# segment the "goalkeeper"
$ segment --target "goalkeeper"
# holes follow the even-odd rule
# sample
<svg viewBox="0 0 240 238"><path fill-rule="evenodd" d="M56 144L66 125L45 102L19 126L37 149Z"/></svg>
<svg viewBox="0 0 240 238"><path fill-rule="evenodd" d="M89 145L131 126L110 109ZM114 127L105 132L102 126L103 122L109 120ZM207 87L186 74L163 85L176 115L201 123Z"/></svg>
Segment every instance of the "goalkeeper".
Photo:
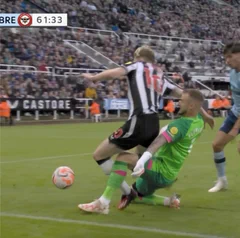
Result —
<svg viewBox="0 0 240 238"><path fill-rule="evenodd" d="M122 196L118 209L124 209L134 200L138 202L157 205L163 205L178 208L180 204L179 196L175 195L171 197L163 197L155 195L154 192L158 189L171 186L176 180L179 172L186 158L190 152L196 139L200 136L204 128L204 122L202 118L199 114L204 98L199 90L189 89L184 91L179 103L180 107L179 113L182 118L172 121L169 125L162 129L159 135L152 143L139 160L138 155L125 152L119 154L115 162L108 180L106 189L100 198L90 203L84 204L79 204L78 207L82 210L89 212L107 214L109 213L109 205L114 192L119 189L121 184L124 180L127 173L128 168L133 169L132 176L138 177L136 181L132 186L130 194Z"/></svg>

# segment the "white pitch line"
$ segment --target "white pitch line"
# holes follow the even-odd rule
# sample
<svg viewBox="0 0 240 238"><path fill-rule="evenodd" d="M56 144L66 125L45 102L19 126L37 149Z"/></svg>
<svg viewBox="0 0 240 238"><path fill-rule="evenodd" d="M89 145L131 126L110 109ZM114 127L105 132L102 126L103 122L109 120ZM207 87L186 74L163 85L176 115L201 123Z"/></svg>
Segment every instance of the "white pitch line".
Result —
<svg viewBox="0 0 240 238"><path fill-rule="evenodd" d="M56 156L44 157L35 158L19 160L7 161L0 161L0 164L9 164L13 163L28 162L35 161L48 160L64 158L79 156L80 157L94 154L92 153L84 153L80 154L76 154ZM202 154L212 154L209 152L204 152L199 155L200 156L202 156ZM197 155L192 155L192 157L197 157L199 156Z"/></svg>
<svg viewBox="0 0 240 238"><path fill-rule="evenodd" d="M80 153L82 154L78 154L62 155L55 156L43 157L38 158L26 159L21 160L5 161L0 161L0 164L7 164L12 163L27 162L31 161L44 160L49 160L54 159L65 158L79 156L79 157L93 154L94 153Z"/></svg>
<svg viewBox="0 0 240 238"><path fill-rule="evenodd" d="M89 152L87 153L74 154L66 155L62 155L52 156L44 157L34 158L18 160L8 161L0 161L0 164L4 164L17 163L23 162L36 161L56 159L72 157L77 156L81 157L84 156L90 155L94 154ZM196 144L206 144L211 142L199 142Z"/></svg>
<svg viewBox="0 0 240 238"><path fill-rule="evenodd" d="M156 228L146 227L141 227L125 225L106 223L101 223L82 220L65 219L61 218L46 217L40 216L36 216L21 214L16 214L4 212L0 212L0 216L4 217L8 217L24 219L39 220L45 221L49 221L63 223L67 223L83 225L99 227L111 228L128 230L137 231L148 232L155 233L172 235L176 236L180 236L198 238L226 238L224 237L217 236L213 235L203 234L184 232L178 231L174 231Z"/></svg>

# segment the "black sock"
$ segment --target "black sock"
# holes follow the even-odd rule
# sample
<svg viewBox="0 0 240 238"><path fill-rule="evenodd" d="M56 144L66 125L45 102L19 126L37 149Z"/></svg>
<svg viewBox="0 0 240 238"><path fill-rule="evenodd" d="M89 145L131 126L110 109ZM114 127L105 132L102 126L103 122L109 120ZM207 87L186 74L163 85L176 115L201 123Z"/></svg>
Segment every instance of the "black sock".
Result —
<svg viewBox="0 0 240 238"><path fill-rule="evenodd" d="M103 164L105 162L111 158L112 157L110 157L100 160L96 161L98 164L99 165Z"/></svg>
<svg viewBox="0 0 240 238"><path fill-rule="evenodd" d="M137 193L139 197L143 197L144 195L138 192L136 185L136 182L133 184L132 185L133 190Z"/></svg>

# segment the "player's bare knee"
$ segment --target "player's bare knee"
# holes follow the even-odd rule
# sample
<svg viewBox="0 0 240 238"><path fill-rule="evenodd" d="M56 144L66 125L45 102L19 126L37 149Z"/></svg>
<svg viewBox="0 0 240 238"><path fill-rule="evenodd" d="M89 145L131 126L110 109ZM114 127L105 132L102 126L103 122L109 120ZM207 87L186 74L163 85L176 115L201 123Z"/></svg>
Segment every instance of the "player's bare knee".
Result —
<svg viewBox="0 0 240 238"><path fill-rule="evenodd" d="M101 160L101 156L100 158L98 151L95 151L93 154L93 158L96 162L97 161Z"/></svg>
<svg viewBox="0 0 240 238"><path fill-rule="evenodd" d="M110 157L106 155L106 156L102 153L100 151L96 150L93 154L93 157L95 161L99 161L105 159L110 158Z"/></svg>
<svg viewBox="0 0 240 238"><path fill-rule="evenodd" d="M121 161L125 162L127 154L128 155L130 154L126 152L121 152L121 154L120 152L116 158L117 161Z"/></svg>
<svg viewBox="0 0 240 238"><path fill-rule="evenodd" d="M224 145L218 142L214 141L212 144L212 149L213 147L214 152L220 152L224 149Z"/></svg>

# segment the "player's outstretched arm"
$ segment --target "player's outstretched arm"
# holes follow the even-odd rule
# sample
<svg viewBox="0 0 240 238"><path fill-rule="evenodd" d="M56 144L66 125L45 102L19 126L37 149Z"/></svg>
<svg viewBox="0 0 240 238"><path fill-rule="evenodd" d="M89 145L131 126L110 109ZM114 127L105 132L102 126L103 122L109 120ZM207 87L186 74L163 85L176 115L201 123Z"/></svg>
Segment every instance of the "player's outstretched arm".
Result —
<svg viewBox="0 0 240 238"><path fill-rule="evenodd" d="M127 74L127 72L125 68L123 67L118 67L118 68L106 70L100 73L95 75L94 74L86 73L82 73L84 74L80 75L86 79L91 80L94 82L104 80L118 78L118 79L121 78Z"/></svg>
<svg viewBox="0 0 240 238"><path fill-rule="evenodd" d="M152 155L156 153L159 149L161 147L165 144L167 143L167 139L161 134L159 136L155 138L155 139L147 149L147 152L151 153Z"/></svg>
<svg viewBox="0 0 240 238"><path fill-rule="evenodd" d="M207 113L203 108L201 108L200 113L203 118L204 122L208 124L211 128L212 129L214 128L215 124L214 118Z"/></svg>
<svg viewBox="0 0 240 238"><path fill-rule="evenodd" d="M147 161L152 158L152 155L161 147L168 142L167 141L167 140L161 133L152 143L148 148L146 152L144 152L144 153L138 161L136 165L133 170L132 176L134 177L138 177L142 175L145 171L144 166Z"/></svg>

